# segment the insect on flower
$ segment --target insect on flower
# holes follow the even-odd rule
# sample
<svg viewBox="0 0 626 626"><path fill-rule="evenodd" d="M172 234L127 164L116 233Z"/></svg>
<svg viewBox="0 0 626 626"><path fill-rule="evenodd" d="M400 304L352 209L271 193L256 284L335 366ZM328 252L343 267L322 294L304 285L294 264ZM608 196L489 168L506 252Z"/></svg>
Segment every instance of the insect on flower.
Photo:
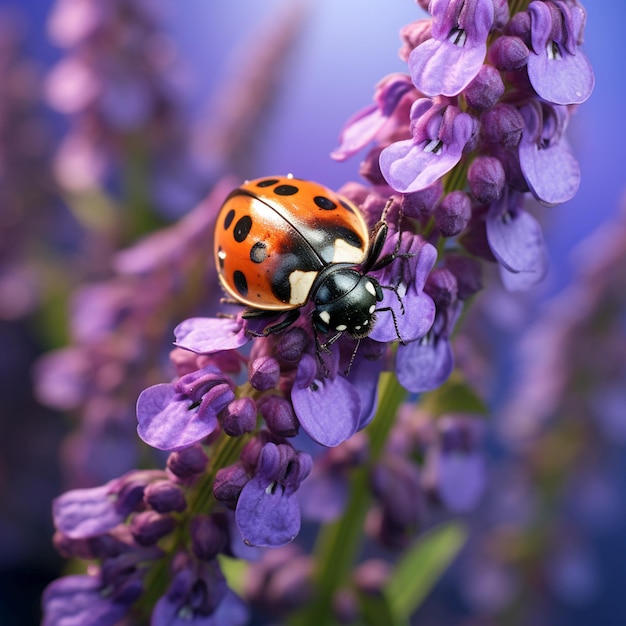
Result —
<svg viewBox="0 0 626 626"><path fill-rule="evenodd" d="M296 321L305 305L313 303L312 318L314 333L332 334L326 343L317 345L325 349L345 333L358 340L369 335L374 325L376 312L388 310L396 317L391 309L376 307L383 299L383 286L369 273L390 264L398 254L381 255L389 229L384 218L377 223L370 236L366 223L357 206L318 183L287 177L271 177L248 181L228 195L218 217L215 235L215 254L221 285L237 303L249 306L242 316L249 319L270 317L282 313L286 314L282 320L266 327L264 335L280 332Z"/></svg>

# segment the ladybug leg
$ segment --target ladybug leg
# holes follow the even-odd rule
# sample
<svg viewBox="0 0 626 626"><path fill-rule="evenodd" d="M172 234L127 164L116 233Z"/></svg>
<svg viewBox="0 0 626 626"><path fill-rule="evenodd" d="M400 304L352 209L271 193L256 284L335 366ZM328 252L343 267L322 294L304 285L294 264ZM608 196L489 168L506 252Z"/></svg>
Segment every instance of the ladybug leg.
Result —
<svg viewBox="0 0 626 626"><path fill-rule="evenodd" d="M386 219L388 213L394 201L391 197L387 202L383 211L381 219L374 228L372 235L372 243L368 252L368 256L364 264L363 271L365 273L382 269L393 262L397 258L407 259L416 256L412 253L400 253L401 237L402 230L403 212L400 210L398 214L397 229L399 235L393 252L382 257L380 257L382 250L388 234L388 229Z"/></svg>
<svg viewBox="0 0 626 626"><path fill-rule="evenodd" d="M322 351L329 353L328 346L327 342L324 344L320 343L318 331L315 325L313 325L314 338L315 342L315 349L317 358L322 368L324 377L328 377L330 375L330 371L323 358Z"/></svg>
<svg viewBox="0 0 626 626"><path fill-rule="evenodd" d="M398 290L396 286L386 285L380 285L381 289L386 289L393 292L395 294L398 301L399 302L402 314L404 315L405 311L404 306L402 299L398 293ZM376 309L379 310L384 310L382 309Z"/></svg>
<svg viewBox="0 0 626 626"><path fill-rule="evenodd" d="M250 331L253 335L260 337L278 333L284 330L294 323L298 318L300 314L300 309L293 309L288 311L283 320L265 327L261 333ZM262 310L250 308L245 310L242 316L244 319L257 320L276 316L276 311L270 310Z"/></svg>
<svg viewBox="0 0 626 626"><path fill-rule="evenodd" d="M348 365L344 373L345 376L348 376L351 370L352 366L354 362L360 345L361 339L362 338L357 338L356 341L355 347L353 351Z"/></svg>
<svg viewBox="0 0 626 626"><path fill-rule="evenodd" d="M378 309L376 309L376 313L384 312L388 312L391 314L396 334L398 341L401 345L407 345L401 336L399 330L395 313L391 307L385 307Z"/></svg>

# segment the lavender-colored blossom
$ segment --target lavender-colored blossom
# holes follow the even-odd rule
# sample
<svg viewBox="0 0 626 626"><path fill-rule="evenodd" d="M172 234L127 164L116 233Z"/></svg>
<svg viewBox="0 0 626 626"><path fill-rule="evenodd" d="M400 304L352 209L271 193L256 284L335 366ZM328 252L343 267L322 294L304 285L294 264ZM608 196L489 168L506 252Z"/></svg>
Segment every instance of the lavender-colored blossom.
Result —
<svg viewBox="0 0 626 626"><path fill-rule="evenodd" d="M522 208L523 195L512 192L504 195L502 199L491 206L487 215L486 224L487 236L491 250L505 272L502 278L508 281L508 287L514 290L526 288L542 279L547 270L547 254L540 225L535 218Z"/></svg>
<svg viewBox="0 0 626 626"><path fill-rule="evenodd" d="M412 138L396 142L385 148L380 155L380 167L385 178L392 188L404 194L424 189L448 172L459 162L465 146L471 138L475 128L473 118L454 105L425 98L420 98L413 103L410 114Z"/></svg>
<svg viewBox="0 0 626 626"><path fill-rule="evenodd" d="M229 589L216 561L196 564L180 558L181 564L177 563L179 569L174 575L168 590L156 603L151 620L152 626L243 626L248 620L248 610L240 598Z"/></svg>
<svg viewBox="0 0 626 626"><path fill-rule="evenodd" d="M246 328L241 319L221 318L190 318L178 325L174 332L178 346L199 354L209 354L219 351L236 349L246 344L250 338L245 332Z"/></svg>
<svg viewBox="0 0 626 626"><path fill-rule="evenodd" d="M418 236L405 232L389 238L386 244L386 250L393 251L400 236L399 254L410 255L408 259L400 259L375 274L380 283L385 286L383 300L378 307L383 311L377 314L376 323L369 337L375 341L384 342L402 341L409 342L422 338L431 326L434 318L434 305L431 298L423 292L427 277L436 263L437 253L434 247Z"/></svg>
<svg viewBox="0 0 626 626"><path fill-rule="evenodd" d="M145 488L150 482L163 478L165 473L157 470L131 472L100 487L71 490L55 499L53 505L53 515L56 528L69 538L80 538L98 535L106 532L124 521L143 498Z"/></svg>
<svg viewBox="0 0 626 626"><path fill-rule="evenodd" d="M579 165L570 150L564 136L568 120L568 113L565 107L553 106L535 101L531 101L520 108L520 112L524 119L524 128L519 146L519 160L522 172L532 193L539 202L547 206L553 206L570 200L577 192L581 177Z"/></svg>
<svg viewBox="0 0 626 626"><path fill-rule="evenodd" d="M200 370L182 377L174 384L158 384L143 391L137 402L138 434L148 444L161 450L178 450L197 443L212 433L218 426L218 413L235 399L229 380L215 366L208 366Z"/></svg>
<svg viewBox="0 0 626 626"><path fill-rule="evenodd" d="M472 81L479 71L484 61L487 49L487 37L494 24L495 14L493 0L432 0L428 8L433 15L432 28L432 38L420 44L410 55L408 61L412 79L417 88L427 96L445 95L454 96L458 94Z"/></svg>
<svg viewBox="0 0 626 626"><path fill-rule="evenodd" d="M44 611L42 626L53 626L77 624L88 626L109 626L118 622L125 617L131 606L140 595L143 590L141 580L130 580L125 584L112 589L102 582L99 576L89 575L73 575L63 577L56 580L47 587L42 597L42 603Z"/></svg>
<svg viewBox="0 0 626 626"><path fill-rule="evenodd" d="M427 488L434 492L448 510L455 513L467 512L475 508L486 487L487 479L487 470L485 460L480 449L480 444L484 428L480 420L472 417L458 416L442 416L438 422L439 440L436 445L430 446L427 452L424 471Z"/></svg>
<svg viewBox="0 0 626 626"><path fill-rule="evenodd" d="M577 3L569 3L562 0L554 2L536 1L529 3L528 10L530 16L532 49L527 62L529 80L537 94L546 101L559 105L579 104L587 100L593 89L595 79L590 63L579 48L585 19L585 10Z"/></svg>
<svg viewBox="0 0 626 626"><path fill-rule="evenodd" d="M236 512L236 521L245 544L262 547L271 546L276 547L291 541L298 534L300 527L300 508L295 494L301 482L310 472L313 462L308 454L296 452L292 447L286 444L276 444L268 442L262 448L253 478L243 487L237 503Z"/></svg>
<svg viewBox="0 0 626 626"><path fill-rule="evenodd" d="M406 74L393 74L379 81L374 98L375 103L352 116L346 123L341 133L339 146L330 156L336 160L342 161L350 157L366 145L378 137L391 136L407 112L412 100L415 96L415 91L410 79Z"/></svg>
<svg viewBox="0 0 626 626"><path fill-rule="evenodd" d="M299 364L291 395L291 400L301 426L313 440L323 445L330 446L338 445L356 432L361 418L361 405L359 393L345 377L339 374L332 377L320 375L318 362L311 355L303 355Z"/></svg>
<svg viewBox="0 0 626 626"><path fill-rule="evenodd" d="M409 391L417 393L434 389L438 387L447 380L453 370L454 360L450 339L450 335L461 307L455 306L453 310L437 314L432 327L424 337L407 345L398 346L395 363L398 380L403 387Z"/></svg>

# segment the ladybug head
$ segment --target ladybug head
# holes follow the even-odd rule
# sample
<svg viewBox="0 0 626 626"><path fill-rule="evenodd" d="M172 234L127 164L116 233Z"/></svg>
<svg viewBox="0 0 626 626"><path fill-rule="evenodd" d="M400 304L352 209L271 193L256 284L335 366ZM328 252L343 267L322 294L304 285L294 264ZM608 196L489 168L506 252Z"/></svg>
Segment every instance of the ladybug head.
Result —
<svg viewBox="0 0 626 626"><path fill-rule="evenodd" d="M334 266L320 276L314 294L314 299L315 308L312 315L315 328L324 334L346 332L354 338L363 338L369 335L373 326L374 314L377 303L383 299L382 289L377 281L371 277L363 274L353 268Z"/></svg>

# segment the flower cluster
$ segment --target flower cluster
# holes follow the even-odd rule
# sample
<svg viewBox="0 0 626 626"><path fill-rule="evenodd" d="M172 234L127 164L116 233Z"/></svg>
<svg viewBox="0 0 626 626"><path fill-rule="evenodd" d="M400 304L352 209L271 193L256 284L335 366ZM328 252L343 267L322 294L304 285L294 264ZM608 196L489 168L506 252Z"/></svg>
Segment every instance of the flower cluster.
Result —
<svg viewBox="0 0 626 626"><path fill-rule="evenodd" d="M542 205L553 206L571 199L578 189L581 173L564 137L572 107L585 101L592 91L594 79L590 64L580 49L586 12L577 0L532 1L525 10L511 14L509 3L499 0L434 0L427 4L433 19L420 20L403 29L404 45L399 54L407 61L410 75L392 74L379 82L374 104L355 115L346 125L334 158L343 160L374 141L361 169L372 182L405 195L405 213L420 220L438 238L454 238L466 252L498 263L504 284L511 290L526 289L542 278L546 270L546 257L540 225L524 208L525 194L529 192Z"/></svg>
<svg viewBox="0 0 626 626"><path fill-rule="evenodd" d="M237 624L246 619L238 598L227 590L218 555L239 555L241 546L284 549L299 533L302 514L318 521L347 520L331 541L322 542L328 558L320 567L330 575L330 553L351 524L365 525L368 533L390 548L404 548L424 522L429 498L455 513L473 508L483 490L486 471L479 451L483 429L473 409L480 405L460 374L450 383L454 362L451 336L468 300L482 288L481 260L498 261L505 285L514 290L534 284L545 272L546 257L539 224L522 206L528 192L546 206L565 201L576 192L580 173L563 137L571 106L589 96L594 76L579 49L585 12L575 0L536 1L511 16L505 0L431 0L432 20L421 20L404 29L401 56L408 61L410 75L392 75L380 82L374 104L349 120L334 158L344 159L374 141L361 170L370 185L346 184L339 192L354 203L374 232L384 232L378 264L356 266L379 287L367 333L356 338L340 324L331 332L312 321L316 302L306 301L294 317L285 311L259 316L237 309L221 317L191 317L177 326L171 360L175 374L171 380L147 387L139 396L136 407L139 437L149 446L170 453L167 472L131 472L98 488L68 492L55 502L58 543L69 555L98 557L101 566L83 577L62 579L49 588L44 599L48 615L62 610L68 593L85 606L93 593L108 589L100 608L117 616L132 610L137 596L154 605L153 624L184 618L198 623ZM258 597L280 569L289 578L289 554L294 555L294 570L292 603L309 597L326 620L347 577L344 558L324 592L314 586L313 564L289 547L279 557L266 556L253 571L251 597ZM419 410L403 403L408 393L430 392L445 384L471 403ZM354 588L370 592L390 578L388 569L374 562L355 571ZM159 573L166 569L172 574L168 591ZM354 608L354 599L346 598L346 615ZM117 565L124 556L123 576Z"/></svg>

